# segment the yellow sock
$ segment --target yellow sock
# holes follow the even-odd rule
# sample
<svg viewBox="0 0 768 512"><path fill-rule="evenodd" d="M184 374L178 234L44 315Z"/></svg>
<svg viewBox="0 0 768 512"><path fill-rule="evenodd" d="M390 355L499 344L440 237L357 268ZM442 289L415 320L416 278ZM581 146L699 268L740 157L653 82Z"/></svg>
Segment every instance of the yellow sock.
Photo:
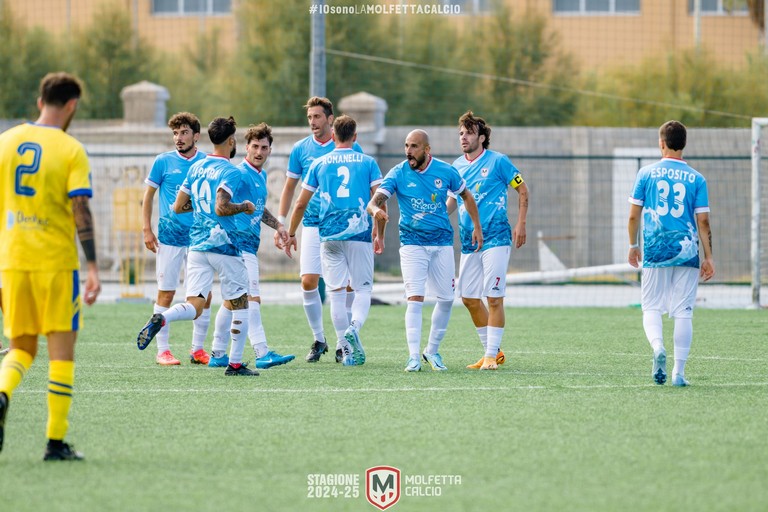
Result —
<svg viewBox="0 0 768 512"><path fill-rule="evenodd" d="M74 377L74 361L52 360L49 366L49 378L47 398L48 404L48 415L46 437L55 440L64 440L68 427L68 416L72 401Z"/></svg>
<svg viewBox="0 0 768 512"><path fill-rule="evenodd" d="M0 367L0 392L4 392L10 399L14 390L18 387L27 371L31 365L33 360L32 355L22 349L12 349L4 358Z"/></svg>

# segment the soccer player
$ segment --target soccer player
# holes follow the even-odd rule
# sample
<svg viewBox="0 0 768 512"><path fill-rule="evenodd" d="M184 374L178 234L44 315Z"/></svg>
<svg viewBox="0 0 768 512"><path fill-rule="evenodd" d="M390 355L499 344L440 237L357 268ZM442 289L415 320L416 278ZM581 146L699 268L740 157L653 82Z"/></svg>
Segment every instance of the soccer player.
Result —
<svg viewBox="0 0 768 512"><path fill-rule="evenodd" d="M373 158L353 150L356 139L356 121L349 116L343 115L335 119L333 126L334 150L314 161L302 186L303 190L296 201L288 230L290 239L287 251L297 247L295 234L307 207L315 197L319 197L318 226L323 276L329 288L330 310L332 321L337 334L337 346L342 350L342 361L345 366L361 365L365 363L365 353L359 338L359 333L367 318L370 309L374 264L373 259L372 222L366 210L366 206L381 182L381 171ZM351 319L347 316L348 284L355 290Z"/></svg>
<svg viewBox="0 0 768 512"><path fill-rule="evenodd" d="M63 440L68 430L68 415L72 402L74 379L74 349L78 331L82 324L78 249L75 242L75 229L86 260L87 273L82 301L89 305L95 302L101 290L95 250L94 222L89 205L92 189L89 163L84 146L65 132L76 112L82 89L79 79L67 73L51 73L42 78L37 105L41 112L37 120L13 128L0 135L0 210L9 213L7 222L0 223L0 271L2 275L2 302L4 310L4 333L10 340L10 351L0 364L0 450L3 444L5 421L13 393L30 367L37 352L39 334L46 335L49 355L47 441L44 460L81 460L84 456Z"/></svg>
<svg viewBox="0 0 768 512"><path fill-rule="evenodd" d="M628 262L636 268L642 257L641 301L644 331L653 351L652 379L661 386L667 381L666 358L662 329L662 315L667 312L674 321L674 365L672 373L672 386L688 386L684 371L692 340L692 318L699 276L706 281L712 278L715 272L712 248L712 234L710 229L708 192L705 178L681 159L686 142L688 130L678 121L668 121L661 126L659 132L659 144L662 160L639 169L629 201L631 203L628 226L629 242ZM637 241L642 223L643 251ZM699 258L699 242L703 248L703 259Z"/></svg>
<svg viewBox="0 0 768 512"><path fill-rule="evenodd" d="M281 195L278 212L278 221L284 224L299 180L305 181L311 163L316 159L333 151L336 146L332 137L332 126L334 121L333 104L325 97L311 97L304 106L312 134L297 142L291 150L285 184ZM303 221L300 256L300 273L303 292L303 305L309 326L313 333L314 341L306 358L307 362L318 362L322 354L328 351L323 325L322 303L318 287L322 269L320 258L320 243L318 231L319 218L318 213L320 200L317 194L307 206ZM348 287L347 302L347 312L350 319L354 292ZM342 362L341 346L337 346L336 361ZM281 248L282 241L275 233L275 245ZM362 149L356 141L353 145L354 150L362 153Z"/></svg>
<svg viewBox="0 0 768 512"><path fill-rule="evenodd" d="M473 221L462 203L459 208L459 230L461 242L461 252L458 284L459 292L476 328L485 352L483 357L475 363L466 367L471 369L494 370L506 360L500 348L505 325L504 299L506 291L506 276L512 242L518 249L526 242L526 220L529 197L528 189L520 173L507 156L489 149L491 130L483 118L475 117L471 110L459 118L459 142L464 155L459 157L453 164L463 178L477 205L482 226L484 243L481 251L475 251L472 242ZM518 192L518 218L514 230L510 229L507 213L507 194L510 185ZM448 201L449 212L455 208L457 200L451 197ZM487 308L482 298L487 299Z"/></svg>
<svg viewBox="0 0 768 512"><path fill-rule="evenodd" d="M240 375L251 376L259 374L247 368L242 362L243 351L248 329L248 277L242 255L235 238L236 226L233 216L243 212L249 215L254 214L255 206L250 200L235 204L231 199L239 193L242 186L242 171L229 162L236 152L236 124L233 118L217 117L208 125L208 134L215 150L205 158L191 167L177 195L172 209L177 213L193 210L194 219L190 232L190 246L187 262L186 285L186 302L178 303L163 313L155 313L137 335L137 346L143 351L166 323L181 320L192 320L200 316L212 287L214 271L218 273L221 283L223 306L232 311L231 335L232 345L225 375L230 376Z"/></svg>
<svg viewBox="0 0 768 512"><path fill-rule="evenodd" d="M435 371L447 370L438 351L449 321L454 299L455 265L453 247L453 233L446 205L449 192L461 197L474 226L471 238L472 246L479 252L483 246L483 235L476 203L455 167L431 156L428 134L422 130L414 130L407 135L405 142L406 160L389 171L368 206L368 211L376 221L379 241L383 244L385 226L389 217L382 207L391 195L396 194L400 211L400 262L407 300L405 323L409 357L405 371L414 372L421 370L420 358L423 303L427 284L438 299L432 314L428 344L422 356Z"/></svg>
<svg viewBox="0 0 768 512"><path fill-rule="evenodd" d="M285 228L266 207L267 195L267 176L264 167L271 152L273 139L271 127L264 123L255 126L251 126L245 134L246 148L246 157L238 167L242 170L243 184L234 200L239 201L251 200L255 206L255 211L251 216L241 215L234 216L237 229L236 238L238 246L242 252L248 276L249 326L248 337L256 356L255 366L264 369L292 361L295 355L281 355L269 349L261 318L259 282L259 263L257 254L260 245L261 223L268 225L277 231L284 243L289 242ZM229 340L228 333L232 318L232 311L222 306L216 315L213 347L209 366L227 366L229 361L226 352Z"/></svg>
<svg viewBox="0 0 768 512"><path fill-rule="evenodd" d="M146 187L142 208L144 241L146 248L156 254L156 274L158 290L153 313L162 313L170 307L179 283L180 271L185 263L189 242L189 232L193 218L192 212L175 213L172 208L177 192L184 180L191 165L205 158L204 154L196 149L201 129L197 116L187 112L180 112L170 118L168 125L172 132L176 150L163 153L157 156L145 181ZM202 315L194 321L192 348L189 360L194 364L208 364L209 357L203 347L210 320L210 296L208 296ZM170 326L166 324L157 335L157 364L168 366L181 364L170 351ZM157 238L152 229L153 199L158 190L160 211Z"/></svg>

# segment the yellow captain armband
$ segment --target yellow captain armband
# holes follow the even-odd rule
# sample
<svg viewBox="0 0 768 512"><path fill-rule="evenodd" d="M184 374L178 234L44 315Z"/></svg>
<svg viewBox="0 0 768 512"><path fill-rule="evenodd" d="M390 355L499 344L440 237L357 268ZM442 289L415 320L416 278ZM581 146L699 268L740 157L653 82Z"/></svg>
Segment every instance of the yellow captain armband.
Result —
<svg viewBox="0 0 768 512"><path fill-rule="evenodd" d="M516 190L522 183L523 185L524 181L521 175L522 174L519 174L515 176L511 182L511 184Z"/></svg>

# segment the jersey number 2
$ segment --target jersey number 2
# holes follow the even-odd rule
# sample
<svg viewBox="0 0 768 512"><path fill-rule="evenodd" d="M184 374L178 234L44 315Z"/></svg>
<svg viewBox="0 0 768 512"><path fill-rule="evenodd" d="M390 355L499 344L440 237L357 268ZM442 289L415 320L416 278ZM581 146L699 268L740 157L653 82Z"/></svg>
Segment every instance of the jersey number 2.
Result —
<svg viewBox="0 0 768 512"><path fill-rule="evenodd" d="M34 196L36 192L34 188L22 185L22 181L25 174L34 174L39 171L42 148L38 143L26 142L20 145L17 150L18 154L22 156L26 153L31 151L33 154L33 162L28 165L20 165L16 167L15 180L15 190L16 194L26 196Z"/></svg>
<svg viewBox="0 0 768 512"><path fill-rule="evenodd" d="M350 196L350 192L348 188L348 185L350 177L350 171L347 166L342 166L337 169L337 176L342 178L343 181L337 190L336 195L339 198L345 198Z"/></svg>

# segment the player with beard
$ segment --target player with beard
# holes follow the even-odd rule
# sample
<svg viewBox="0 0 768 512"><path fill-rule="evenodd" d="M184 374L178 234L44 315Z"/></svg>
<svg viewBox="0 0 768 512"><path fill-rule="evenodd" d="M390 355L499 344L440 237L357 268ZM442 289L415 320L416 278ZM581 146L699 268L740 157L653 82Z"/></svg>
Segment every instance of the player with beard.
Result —
<svg viewBox="0 0 768 512"><path fill-rule="evenodd" d="M181 112L172 116L168 121L176 149L157 156L145 181L146 187L142 208L144 242L147 249L156 254L156 274L158 291L153 313L163 313L170 307L179 283L180 273L185 264L189 245L189 233L193 219L191 211L178 214L171 209L178 191L187 175L189 168L196 162L204 159L205 155L196 148L201 129L199 119L193 113ZM190 359L193 364L208 364L209 356L203 347L210 320L210 296L208 296L202 315L194 321L192 345ZM170 330L167 324L157 335L157 364L165 366L179 365L180 361L170 352ZM158 237L152 230L153 199L159 190L159 206Z"/></svg>

